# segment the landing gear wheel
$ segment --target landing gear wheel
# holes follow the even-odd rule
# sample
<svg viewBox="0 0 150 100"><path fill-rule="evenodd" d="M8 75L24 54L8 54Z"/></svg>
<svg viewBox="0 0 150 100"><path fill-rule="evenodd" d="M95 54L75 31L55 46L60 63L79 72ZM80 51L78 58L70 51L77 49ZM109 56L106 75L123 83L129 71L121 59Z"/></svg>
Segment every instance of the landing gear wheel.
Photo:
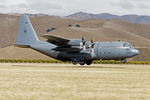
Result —
<svg viewBox="0 0 150 100"><path fill-rule="evenodd" d="M87 66L88 65L91 65L93 63L91 62L93 61L90 60L86 61Z"/></svg>
<svg viewBox="0 0 150 100"><path fill-rule="evenodd" d="M125 64L126 63L126 59L122 59L121 62Z"/></svg>
<svg viewBox="0 0 150 100"><path fill-rule="evenodd" d="M79 63L75 61L72 61L72 62L73 65L77 65Z"/></svg>
<svg viewBox="0 0 150 100"><path fill-rule="evenodd" d="M79 64L81 65L85 65L85 61L80 61Z"/></svg>

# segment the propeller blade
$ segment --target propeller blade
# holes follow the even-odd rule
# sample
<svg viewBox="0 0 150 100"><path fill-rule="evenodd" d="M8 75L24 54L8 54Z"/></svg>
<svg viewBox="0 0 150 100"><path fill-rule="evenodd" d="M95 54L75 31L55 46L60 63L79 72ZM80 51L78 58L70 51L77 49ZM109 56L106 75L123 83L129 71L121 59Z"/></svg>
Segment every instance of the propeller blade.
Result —
<svg viewBox="0 0 150 100"><path fill-rule="evenodd" d="M82 37L82 47L85 52L86 50L85 42L86 44L86 42L83 36Z"/></svg>
<svg viewBox="0 0 150 100"><path fill-rule="evenodd" d="M95 54L95 52L93 48L92 47L91 53L94 54Z"/></svg>
<svg viewBox="0 0 150 100"><path fill-rule="evenodd" d="M91 39L91 43L94 43L92 37Z"/></svg>
<svg viewBox="0 0 150 100"><path fill-rule="evenodd" d="M84 37L82 35L82 43L84 41Z"/></svg>
<svg viewBox="0 0 150 100"><path fill-rule="evenodd" d="M94 42L92 38L91 39L91 48L94 48L95 43Z"/></svg>
<svg viewBox="0 0 150 100"><path fill-rule="evenodd" d="M94 45L96 44L92 44L92 48L94 48Z"/></svg>
<svg viewBox="0 0 150 100"><path fill-rule="evenodd" d="M86 42L83 36L82 37L82 42L84 46Z"/></svg>

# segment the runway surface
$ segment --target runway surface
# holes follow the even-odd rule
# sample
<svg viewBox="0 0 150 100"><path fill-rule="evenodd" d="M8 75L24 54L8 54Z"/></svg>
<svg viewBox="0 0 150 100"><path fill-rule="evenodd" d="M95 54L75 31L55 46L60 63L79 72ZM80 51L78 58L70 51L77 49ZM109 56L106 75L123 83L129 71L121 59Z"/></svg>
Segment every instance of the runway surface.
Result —
<svg viewBox="0 0 150 100"><path fill-rule="evenodd" d="M150 65L107 65L99 64L101 65L82 66L78 65L74 66L71 64L17 64L5 63L1 63L0 66L0 100L88 100L117 100L115 99L124 100L148 100L150 97Z"/></svg>

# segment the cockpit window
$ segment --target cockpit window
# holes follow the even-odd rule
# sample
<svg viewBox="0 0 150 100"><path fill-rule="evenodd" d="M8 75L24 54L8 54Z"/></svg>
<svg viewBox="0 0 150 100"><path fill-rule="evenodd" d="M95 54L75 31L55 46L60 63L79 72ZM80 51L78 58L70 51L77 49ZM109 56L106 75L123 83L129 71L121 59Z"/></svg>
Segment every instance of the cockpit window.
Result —
<svg viewBox="0 0 150 100"><path fill-rule="evenodd" d="M123 47L127 47L132 48L132 46L128 43L123 43Z"/></svg>

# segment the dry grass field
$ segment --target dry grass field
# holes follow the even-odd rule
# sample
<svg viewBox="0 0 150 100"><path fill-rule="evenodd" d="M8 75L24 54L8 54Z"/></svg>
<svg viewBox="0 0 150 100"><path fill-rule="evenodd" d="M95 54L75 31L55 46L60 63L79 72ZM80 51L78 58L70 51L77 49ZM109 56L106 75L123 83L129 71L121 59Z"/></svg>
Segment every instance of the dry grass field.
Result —
<svg viewBox="0 0 150 100"><path fill-rule="evenodd" d="M74 66L70 64L67 65L63 64L8 64L0 64L0 100L150 100L150 65L100 65L84 66Z"/></svg>

